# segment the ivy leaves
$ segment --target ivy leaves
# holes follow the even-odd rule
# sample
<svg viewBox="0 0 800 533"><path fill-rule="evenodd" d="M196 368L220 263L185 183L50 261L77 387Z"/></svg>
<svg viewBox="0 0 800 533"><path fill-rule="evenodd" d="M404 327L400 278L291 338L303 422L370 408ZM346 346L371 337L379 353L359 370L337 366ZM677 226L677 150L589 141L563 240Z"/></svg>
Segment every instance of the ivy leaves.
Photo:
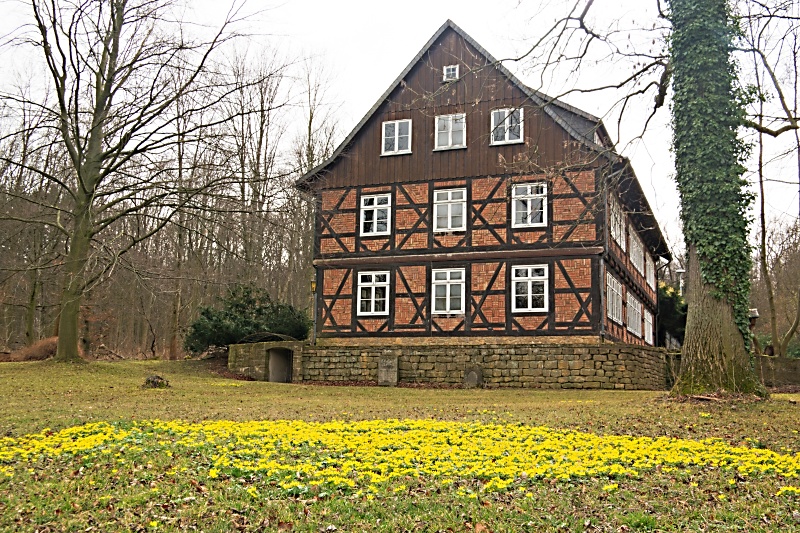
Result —
<svg viewBox="0 0 800 533"><path fill-rule="evenodd" d="M673 81L674 99L673 112L676 179L681 199L681 215L686 243L697 250L703 281L714 288L713 295L732 304L738 328L748 340L748 310L749 278L751 266L747 211L753 197L745 189L743 160L747 154L747 147L737 135L737 129L743 123L744 112L740 96L735 88L736 69L731 57L733 42L738 30L731 20L726 0L673 0L671 16L673 24L671 47L674 68Z"/></svg>

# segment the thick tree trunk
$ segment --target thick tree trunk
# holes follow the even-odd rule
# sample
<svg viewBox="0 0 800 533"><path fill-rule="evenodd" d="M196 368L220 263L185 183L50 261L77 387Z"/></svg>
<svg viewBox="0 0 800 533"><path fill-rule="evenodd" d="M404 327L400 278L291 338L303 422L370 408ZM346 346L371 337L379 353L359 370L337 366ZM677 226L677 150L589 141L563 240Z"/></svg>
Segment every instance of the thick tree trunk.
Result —
<svg viewBox="0 0 800 533"><path fill-rule="evenodd" d="M732 305L712 295L713 287L702 281L698 257L694 247L689 247L687 281L687 298L689 302L687 318L686 335L682 352L680 373L672 390L672 394L692 394L721 391L736 393L763 393L763 389L751 367L749 355L745 348L745 342L735 321Z"/></svg>
<svg viewBox="0 0 800 533"><path fill-rule="evenodd" d="M61 297L60 312L58 320L58 342L55 360L60 361L81 361L78 348L79 342L79 320L80 308L84 290L84 281L85 268L88 258L91 236L89 206L77 206L76 211L76 221L70 240L70 247L65 266L65 279Z"/></svg>

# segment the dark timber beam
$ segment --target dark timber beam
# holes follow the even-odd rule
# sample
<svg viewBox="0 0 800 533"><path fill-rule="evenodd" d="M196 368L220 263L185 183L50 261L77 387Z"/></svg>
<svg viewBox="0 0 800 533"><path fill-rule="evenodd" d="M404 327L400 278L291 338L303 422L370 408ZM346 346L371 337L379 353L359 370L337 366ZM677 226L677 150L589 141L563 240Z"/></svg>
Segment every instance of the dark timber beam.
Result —
<svg viewBox="0 0 800 533"><path fill-rule="evenodd" d="M395 256L372 256L320 259L313 260L314 267L346 267L362 265L403 264L426 262L460 262L473 261L484 262L488 260L494 260L562 257L583 257L595 255L601 255L604 251L603 247L595 246L596 247L574 248L530 249L516 250L478 251L447 253L437 253L415 254Z"/></svg>

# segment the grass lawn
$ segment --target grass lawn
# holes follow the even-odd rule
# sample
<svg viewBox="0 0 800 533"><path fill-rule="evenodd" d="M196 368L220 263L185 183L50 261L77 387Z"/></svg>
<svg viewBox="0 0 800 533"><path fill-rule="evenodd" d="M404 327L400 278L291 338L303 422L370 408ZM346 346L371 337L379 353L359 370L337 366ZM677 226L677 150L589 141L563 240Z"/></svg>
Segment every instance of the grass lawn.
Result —
<svg viewBox="0 0 800 533"><path fill-rule="evenodd" d="M455 390L323 387L228 380L210 373L206 362L98 362L93 364L9 363L0 364L0 531L470 531L800 531L800 443L797 396L776 394L767 402L727 404L666 402L663 393L603 391ZM169 389L143 389L139 387L151 373L170 380Z"/></svg>

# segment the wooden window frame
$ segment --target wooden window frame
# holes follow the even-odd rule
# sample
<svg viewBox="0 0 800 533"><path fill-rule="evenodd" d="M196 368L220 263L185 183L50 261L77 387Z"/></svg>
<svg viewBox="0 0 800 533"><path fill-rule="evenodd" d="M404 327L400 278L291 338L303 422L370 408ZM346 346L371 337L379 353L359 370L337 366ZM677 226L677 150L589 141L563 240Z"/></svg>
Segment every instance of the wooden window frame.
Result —
<svg viewBox="0 0 800 533"><path fill-rule="evenodd" d="M431 269L431 313L434 315L465 315L466 268L450 268L446 269ZM445 298L446 310L436 310L436 286L444 286L446 293ZM460 310L454 310L450 308L451 297L451 286L460 285ZM447 280L436 280L437 273L446 273ZM452 280L451 275L456 272L460 273L460 279Z"/></svg>
<svg viewBox="0 0 800 533"><path fill-rule="evenodd" d="M390 235L392 230L392 197L391 193L378 193L378 194L361 195L359 215L360 216L359 225L359 235L363 237L384 236ZM386 210L386 231L376 231L368 232L364 230L365 218L365 214L369 211L373 211L373 217L372 222L377 230L377 215L379 210ZM378 204L378 199L384 197L388 200L386 204ZM369 199L375 199L374 205L364 205Z"/></svg>
<svg viewBox="0 0 800 533"><path fill-rule="evenodd" d="M548 312L549 308L549 277L548 266L545 264L537 265L510 265L511 271L511 286L512 290L511 299L512 313ZM542 284L543 307L532 307L531 304L532 289L534 284ZM528 302L528 306L523 308L517 307L517 283L527 283L526 295ZM527 269L528 273L523 276L517 277L517 270L521 269ZM532 274L534 269L541 269L544 273L541 275Z"/></svg>
<svg viewBox="0 0 800 533"><path fill-rule="evenodd" d="M441 115L435 116L434 135L435 146L433 151L439 151L459 149L463 149L467 147L467 132L466 113L455 113L457 114ZM452 137L453 133L453 125L455 121L461 119L463 122L463 144L458 145L454 145ZM443 146L439 145L439 121L447 119L448 127L447 131L449 144Z"/></svg>
<svg viewBox="0 0 800 533"><path fill-rule="evenodd" d="M654 345L653 322L653 314L647 309L643 309L644 329L644 339L646 343L650 345Z"/></svg>
<svg viewBox="0 0 800 533"><path fill-rule="evenodd" d="M381 156L386 156L408 154L412 153L412 119L399 119L392 121L384 121L382 124L381 149ZM400 128L400 123L407 122L408 124L408 149L404 150L400 150L399 148ZM386 126L390 124L395 124L394 144L397 149L389 151L386 150Z"/></svg>
<svg viewBox="0 0 800 533"><path fill-rule="evenodd" d="M613 321L621 325L623 324L622 311L622 283L614 277L610 272L607 272L606 302L607 312L607 317Z"/></svg>
<svg viewBox="0 0 800 533"><path fill-rule="evenodd" d="M546 182L539 181L528 183L515 183L511 185L512 189L511 199L512 205L512 228L527 228L546 227L548 223L548 211L547 207L548 199ZM516 201L535 200L540 198L541 204L542 222L530 223L521 223L517 221L517 216L518 210ZM517 193L517 188L528 186L528 193L518 196ZM541 187L540 192L536 193L531 192L534 187ZM528 214L529 220L532 212L530 204L528 206Z"/></svg>
<svg viewBox="0 0 800 533"><path fill-rule="evenodd" d="M628 292L626 302L626 326L628 331L640 338L642 337L642 304L639 300L635 298L631 292Z"/></svg>
<svg viewBox="0 0 800 533"><path fill-rule="evenodd" d="M442 233L466 231L467 221L467 192L466 188L454 188L452 189L444 189L434 190L433 197L433 231L437 233ZM450 206L456 204L461 204L462 208L462 225L459 227L452 227L452 220L453 216ZM438 206L447 206L447 214L448 226L444 228L438 227ZM462 192L462 200L451 200L453 192ZM438 200L439 193L448 193L448 199L443 201Z"/></svg>
<svg viewBox="0 0 800 533"><path fill-rule="evenodd" d="M629 226L630 246L629 255L631 263L642 276L645 276L645 254L644 245L638 234L632 226Z"/></svg>
<svg viewBox="0 0 800 533"><path fill-rule="evenodd" d="M494 146L498 145L517 144L524 143L525 139L524 134L524 116L522 108L501 108L492 110L490 114L491 127L490 132L490 145ZM508 124L509 118L514 112L519 112L519 131L520 129L519 139L509 139L510 128ZM495 133L500 128L504 129L504 139L499 141L495 139ZM498 125L495 117L495 113L503 112L504 116Z"/></svg>
<svg viewBox="0 0 800 533"><path fill-rule="evenodd" d="M455 81L459 79L459 64L449 65L444 66L442 70L443 76L442 81L444 82ZM448 74L448 69L455 69L455 73L453 77L448 77L447 72Z"/></svg>
<svg viewBox="0 0 800 533"><path fill-rule="evenodd" d="M627 251L627 245L625 231L626 226L625 217L620 202L612 196L609 199L609 232L614 241L620 246L623 252Z"/></svg>
<svg viewBox="0 0 800 533"><path fill-rule="evenodd" d="M654 290L657 290L656 275L655 261L648 252L645 256L645 275L647 284Z"/></svg>
<svg viewBox="0 0 800 533"><path fill-rule="evenodd" d="M358 273L357 294L357 316L387 316L389 313L390 288L391 280L389 271L363 271ZM376 296L377 289L385 287L385 303L383 311L375 311L377 301ZM362 296L362 288L370 289L370 295L367 301ZM362 302L370 301L370 311L362 311ZM368 282L362 282L362 276L372 276L372 280ZM381 282L376 281L377 276L385 275L385 281Z"/></svg>

